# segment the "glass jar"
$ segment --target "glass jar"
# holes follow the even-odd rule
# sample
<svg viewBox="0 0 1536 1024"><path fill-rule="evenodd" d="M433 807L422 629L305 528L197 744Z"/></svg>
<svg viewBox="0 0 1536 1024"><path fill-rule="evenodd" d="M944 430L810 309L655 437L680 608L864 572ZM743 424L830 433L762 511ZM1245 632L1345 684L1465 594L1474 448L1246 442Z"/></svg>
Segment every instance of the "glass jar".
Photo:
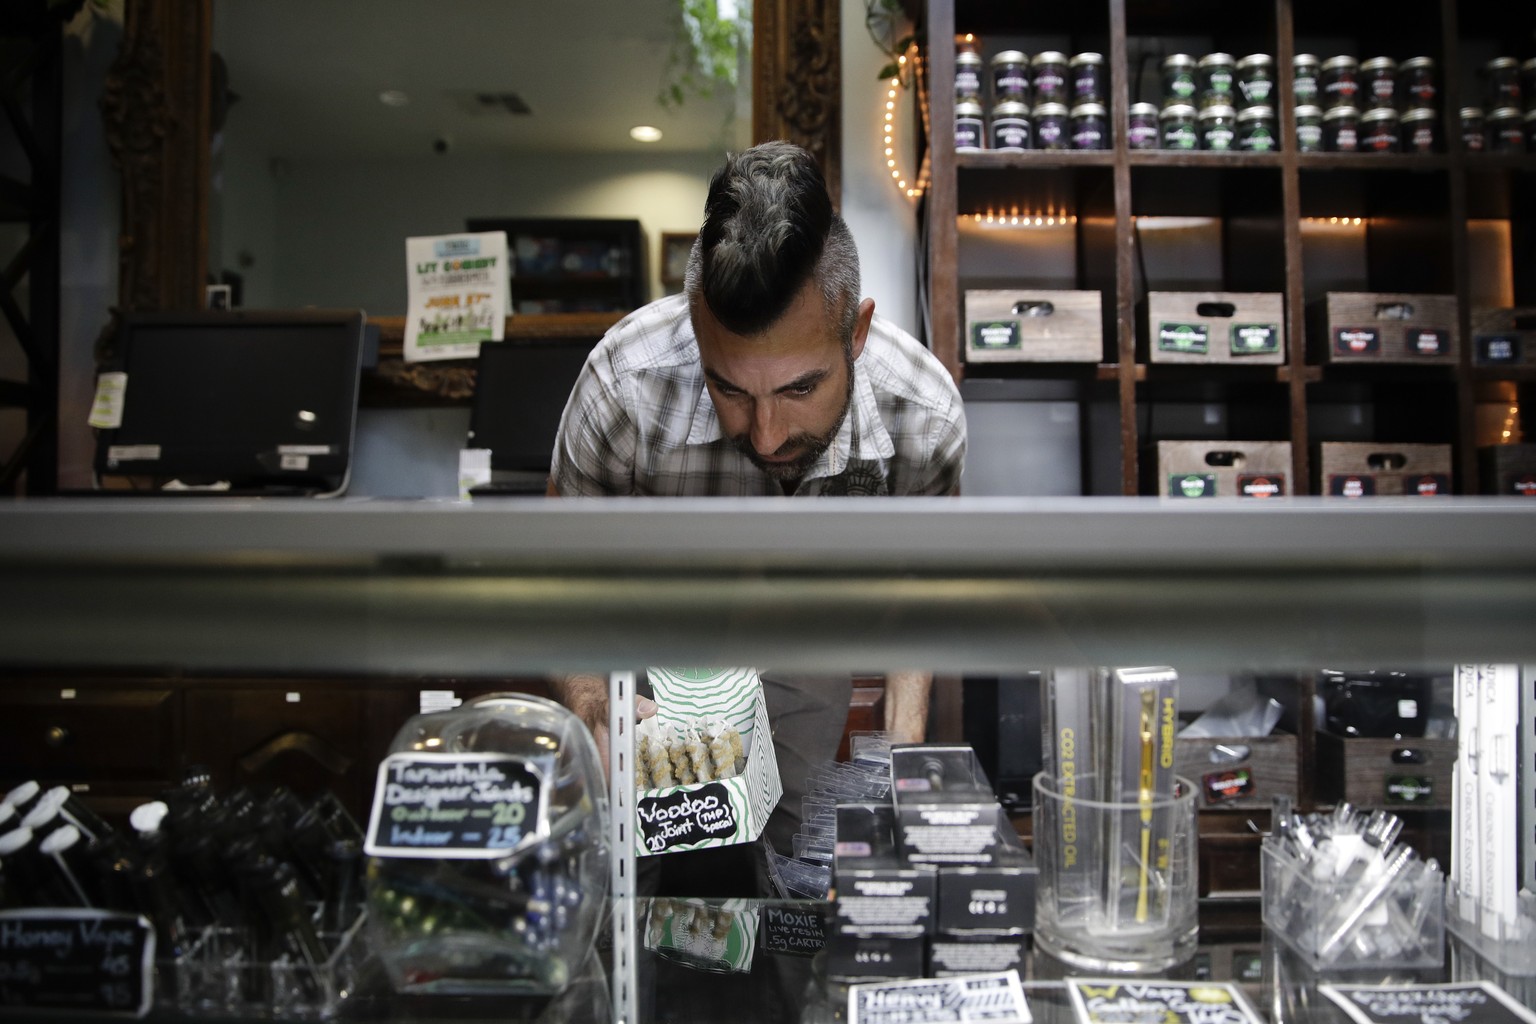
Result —
<svg viewBox="0 0 1536 1024"><path fill-rule="evenodd" d="M981 79L983 68L983 59L979 54L967 52L958 52L955 59L955 95L957 100L966 99L979 99L981 95Z"/></svg>
<svg viewBox="0 0 1536 1024"><path fill-rule="evenodd" d="M1329 58L1320 66L1320 86L1325 106L1330 107L1355 106L1355 100L1358 90L1358 63L1353 56L1342 55Z"/></svg>
<svg viewBox="0 0 1536 1024"><path fill-rule="evenodd" d="M1519 74L1519 62L1513 57L1495 57L1483 66L1487 105L1491 111L1506 107L1520 107L1521 93Z"/></svg>
<svg viewBox="0 0 1536 1024"><path fill-rule="evenodd" d="M1233 106L1236 83L1235 60L1231 54L1217 52L1205 55L1197 63L1198 94L1201 107Z"/></svg>
<svg viewBox="0 0 1536 1024"><path fill-rule="evenodd" d="M1198 149L1197 113L1194 105L1178 103L1167 106L1160 113L1161 148L1165 150L1192 151Z"/></svg>
<svg viewBox="0 0 1536 1024"><path fill-rule="evenodd" d="M997 103L1008 101L1028 102L1030 82L1030 60L1023 52L1016 50L1004 50L994 55L990 63L993 100Z"/></svg>
<svg viewBox="0 0 1536 1024"><path fill-rule="evenodd" d="M1081 52L1070 57L1069 67L1073 96L1076 103L1102 103L1107 99L1108 87L1105 63L1105 59L1102 54L1095 52Z"/></svg>
<svg viewBox="0 0 1536 1024"><path fill-rule="evenodd" d="M1319 97L1319 80L1320 68L1318 58L1311 54L1297 54L1293 59L1293 96L1295 104L1299 107L1316 105Z"/></svg>
<svg viewBox="0 0 1536 1024"><path fill-rule="evenodd" d="M1536 109L1536 56L1522 63L1520 67L1520 79L1523 99L1527 110Z"/></svg>
<svg viewBox="0 0 1536 1024"><path fill-rule="evenodd" d="M1238 61L1236 67L1236 91L1240 105L1244 107L1266 106L1270 104L1274 84L1273 59L1269 54L1251 54Z"/></svg>
<svg viewBox="0 0 1536 1024"><path fill-rule="evenodd" d="M1303 153L1315 153L1323 151L1323 110L1315 105L1303 105L1295 108L1297 151Z"/></svg>
<svg viewBox="0 0 1536 1024"><path fill-rule="evenodd" d="M1159 145L1159 114L1157 106L1150 103L1136 103L1131 106L1128 113L1127 145L1130 150L1140 150L1157 149Z"/></svg>
<svg viewBox="0 0 1536 1024"><path fill-rule="evenodd" d="M1363 62L1359 66L1360 93L1365 99L1367 109L1386 108L1396 109L1396 89L1397 67L1396 61L1389 57L1376 57Z"/></svg>
<svg viewBox="0 0 1536 1024"><path fill-rule="evenodd" d="M1483 110L1479 107L1470 106L1459 109L1459 118L1463 147L1467 152L1483 152L1487 147L1486 128Z"/></svg>
<svg viewBox="0 0 1536 1024"><path fill-rule="evenodd" d="M1487 116L1488 135L1492 151L1499 153L1519 153L1525 150L1522 114L1519 108L1512 106L1504 106L1490 111Z"/></svg>
<svg viewBox="0 0 1536 1024"><path fill-rule="evenodd" d="M1323 138L1325 152L1353 153L1359 150L1359 112L1354 106L1338 106L1327 109L1323 116Z"/></svg>
<svg viewBox="0 0 1536 1024"><path fill-rule="evenodd" d="M955 151L978 151L984 148L985 136L985 125L982 106L978 100L966 98L957 101L955 107Z"/></svg>
<svg viewBox="0 0 1536 1024"><path fill-rule="evenodd" d="M1172 54L1164 59L1161 66L1164 98L1165 104L1188 104L1194 100L1198 91L1196 59L1187 54Z"/></svg>
<svg viewBox="0 0 1536 1024"><path fill-rule="evenodd" d="M1198 126L1199 148L1212 151L1230 151L1236 148L1236 123L1237 111L1233 106L1223 104L1207 107L1198 113Z"/></svg>
<svg viewBox="0 0 1536 1024"><path fill-rule="evenodd" d="M1028 107L1022 102L1015 100L1006 100L995 105L992 111L991 123L990 148L999 151L1028 151L1031 147L1031 133Z"/></svg>
<svg viewBox="0 0 1536 1024"><path fill-rule="evenodd" d="M1096 102L1077 104L1070 111L1071 122L1072 148L1079 150L1100 150L1108 148L1108 136L1107 111L1104 105Z"/></svg>
<svg viewBox="0 0 1536 1024"><path fill-rule="evenodd" d="M1068 60L1065 54L1055 51L1045 51L1034 56L1031 61L1032 78L1031 84L1034 101L1038 104L1066 104L1070 97Z"/></svg>
<svg viewBox="0 0 1536 1024"><path fill-rule="evenodd" d="M1414 108L1404 113L1400 120L1401 144L1402 152L1422 154L1435 152L1438 148L1438 115L1435 110L1427 108Z"/></svg>
<svg viewBox="0 0 1536 1024"><path fill-rule="evenodd" d="M1399 118L1395 109L1385 108L1373 108L1364 112L1360 118L1360 149L1365 152L1380 153L1394 153L1400 150L1400 131Z"/></svg>
<svg viewBox="0 0 1536 1024"><path fill-rule="evenodd" d="M1069 115L1068 109L1064 104L1054 103L1036 104L1033 110L1033 123L1036 147L1043 150L1063 150L1071 148L1071 140L1068 121Z"/></svg>
<svg viewBox="0 0 1536 1024"><path fill-rule="evenodd" d="M1404 61L1398 68L1398 94L1410 109L1434 109L1437 94L1436 69L1434 58L1424 56L1417 56Z"/></svg>
<svg viewBox="0 0 1536 1024"><path fill-rule="evenodd" d="M1239 151L1247 152L1268 152L1280 148L1273 107L1265 106L1249 106L1240 111L1237 116L1238 127L1237 134Z"/></svg>

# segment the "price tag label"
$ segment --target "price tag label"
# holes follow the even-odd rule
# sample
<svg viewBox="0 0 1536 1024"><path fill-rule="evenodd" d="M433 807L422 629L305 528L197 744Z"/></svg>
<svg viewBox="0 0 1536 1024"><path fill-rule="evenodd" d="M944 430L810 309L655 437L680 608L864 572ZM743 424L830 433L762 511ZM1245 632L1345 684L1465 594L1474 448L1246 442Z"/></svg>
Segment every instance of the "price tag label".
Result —
<svg viewBox="0 0 1536 1024"><path fill-rule="evenodd" d="M366 853L372 856L418 858L495 859L544 838L548 833L546 782L547 766L518 757L498 754L457 754L403 753L389 755L380 764L365 846Z"/></svg>
<svg viewBox="0 0 1536 1024"><path fill-rule="evenodd" d="M138 915L85 909L61 908L0 911L0 1012L42 1010L144 1017L153 1005L154 931L147 919Z"/></svg>

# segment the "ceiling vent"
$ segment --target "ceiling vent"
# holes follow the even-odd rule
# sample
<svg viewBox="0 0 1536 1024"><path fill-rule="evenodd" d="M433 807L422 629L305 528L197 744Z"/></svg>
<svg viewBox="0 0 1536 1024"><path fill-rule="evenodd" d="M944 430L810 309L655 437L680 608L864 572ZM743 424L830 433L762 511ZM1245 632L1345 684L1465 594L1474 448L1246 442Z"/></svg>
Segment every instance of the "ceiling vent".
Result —
<svg viewBox="0 0 1536 1024"><path fill-rule="evenodd" d="M492 91L456 90L449 94L460 109L473 116L531 115L531 109L519 94L509 91Z"/></svg>

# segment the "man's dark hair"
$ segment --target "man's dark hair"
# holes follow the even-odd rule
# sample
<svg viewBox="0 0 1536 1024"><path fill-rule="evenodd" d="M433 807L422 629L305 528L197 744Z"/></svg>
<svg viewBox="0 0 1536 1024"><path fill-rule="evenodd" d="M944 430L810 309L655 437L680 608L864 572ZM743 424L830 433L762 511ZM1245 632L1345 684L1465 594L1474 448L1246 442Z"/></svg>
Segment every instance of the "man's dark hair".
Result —
<svg viewBox="0 0 1536 1024"><path fill-rule="evenodd" d="M777 321L808 279L818 279L829 315L836 317L839 336L849 345L859 303L859 271L857 251L844 220L834 212L824 179L811 154L788 142L768 142L731 156L712 178L705 205L704 223L690 255L684 289L692 305L702 300L716 319L731 332L746 336L757 334Z"/></svg>

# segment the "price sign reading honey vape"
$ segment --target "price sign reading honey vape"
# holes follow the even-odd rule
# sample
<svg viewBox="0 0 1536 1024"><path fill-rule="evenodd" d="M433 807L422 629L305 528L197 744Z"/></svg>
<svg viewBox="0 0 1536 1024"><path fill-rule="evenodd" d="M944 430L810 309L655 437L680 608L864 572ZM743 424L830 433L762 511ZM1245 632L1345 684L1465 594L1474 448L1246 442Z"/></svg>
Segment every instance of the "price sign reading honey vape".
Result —
<svg viewBox="0 0 1536 1024"><path fill-rule="evenodd" d="M518 757L495 754L398 753L389 756L380 764L365 846L370 856L429 858L486 859L501 857L547 835L545 776L542 766Z"/></svg>
<svg viewBox="0 0 1536 1024"><path fill-rule="evenodd" d="M148 921L140 915L84 909L61 908L0 911L0 1010L43 1010L72 1014L109 1014L142 1018L153 1003L154 932Z"/></svg>

